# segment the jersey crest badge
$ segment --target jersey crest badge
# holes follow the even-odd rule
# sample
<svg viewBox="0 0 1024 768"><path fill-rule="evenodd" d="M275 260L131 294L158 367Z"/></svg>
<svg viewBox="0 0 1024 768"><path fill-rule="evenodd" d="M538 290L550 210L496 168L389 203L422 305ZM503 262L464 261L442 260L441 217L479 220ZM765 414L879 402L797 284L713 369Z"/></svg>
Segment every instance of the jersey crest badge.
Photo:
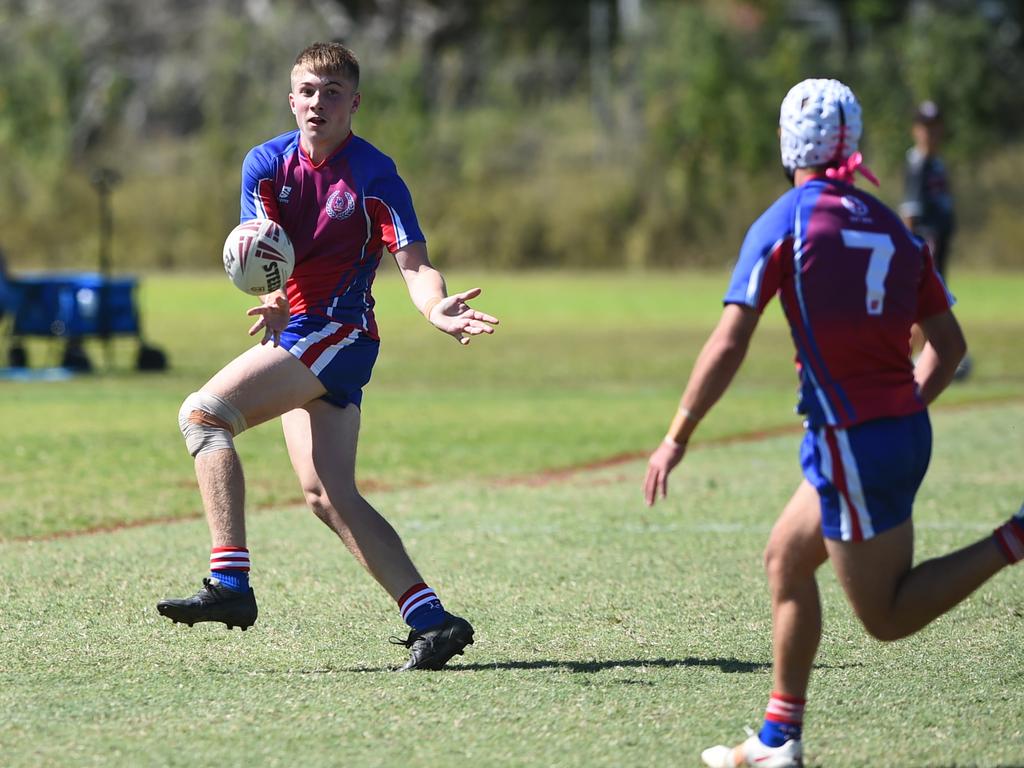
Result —
<svg viewBox="0 0 1024 768"><path fill-rule="evenodd" d="M351 216L355 209L355 197L350 191L334 191L329 197L325 206L325 211L330 218L337 220L344 220Z"/></svg>

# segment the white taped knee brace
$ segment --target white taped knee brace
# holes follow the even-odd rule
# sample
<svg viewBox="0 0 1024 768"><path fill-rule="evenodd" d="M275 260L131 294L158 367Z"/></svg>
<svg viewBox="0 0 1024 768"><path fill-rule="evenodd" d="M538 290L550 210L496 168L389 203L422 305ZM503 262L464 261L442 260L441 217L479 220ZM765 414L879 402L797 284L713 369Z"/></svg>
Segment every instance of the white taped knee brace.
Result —
<svg viewBox="0 0 1024 768"><path fill-rule="evenodd" d="M211 393L201 392L194 392L185 399L178 414L179 427L185 439L186 447L193 458L202 453L225 449L234 449L233 436L240 434L248 426L242 413L224 399ZM230 431L220 427L193 422L190 415L195 411L199 411L219 419L230 427Z"/></svg>

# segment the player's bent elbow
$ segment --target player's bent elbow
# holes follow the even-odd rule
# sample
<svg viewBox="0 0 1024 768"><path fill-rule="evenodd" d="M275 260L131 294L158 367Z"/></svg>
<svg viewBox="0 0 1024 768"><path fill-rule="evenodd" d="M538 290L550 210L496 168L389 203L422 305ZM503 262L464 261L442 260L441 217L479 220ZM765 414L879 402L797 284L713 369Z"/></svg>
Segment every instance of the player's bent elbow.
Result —
<svg viewBox="0 0 1024 768"><path fill-rule="evenodd" d="M921 327L929 343L942 363L956 367L967 353L967 342L962 330L951 311L921 322Z"/></svg>
<svg viewBox="0 0 1024 768"><path fill-rule="evenodd" d="M967 356L968 350L968 346L965 338L961 335L955 352L954 357L958 364Z"/></svg>
<svg viewBox="0 0 1024 768"><path fill-rule="evenodd" d="M941 368L950 376L957 370L967 353L967 345L961 336L959 342L951 341L942 347L936 349L936 353L939 359Z"/></svg>
<svg viewBox="0 0 1024 768"><path fill-rule="evenodd" d="M967 353L968 347L965 337L957 328L958 332L945 334L932 342L938 355L943 362L947 361L954 366L959 364Z"/></svg>

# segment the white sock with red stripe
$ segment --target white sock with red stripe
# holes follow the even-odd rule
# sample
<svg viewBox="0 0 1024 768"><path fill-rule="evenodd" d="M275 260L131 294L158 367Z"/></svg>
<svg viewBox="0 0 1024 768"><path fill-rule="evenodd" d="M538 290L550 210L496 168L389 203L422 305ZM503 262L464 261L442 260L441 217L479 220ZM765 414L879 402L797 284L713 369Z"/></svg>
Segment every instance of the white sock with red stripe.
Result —
<svg viewBox="0 0 1024 768"><path fill-rule="evenodd" d="M235 547L215 547L211 548L210 563L211 578L216 578L222 585L234 590L245 592L250 589L248 576L250 569L250 556L247 548Z"/></svg>
<svg viewBox="0 0 1024 768"><path fill-rule="evenodd" d="M447 615L439 599L431 588L422 582L413 585L397 600L403 620L415 631L420 632L442 623Z"/></svg>
<svg viewBox="0 0 1024 768"><path fill-rule="evenodd" d="M1024 559L1024 505L1022 505L1021 510L1006 523L994 530L993 535L998 545L1010 564L1014 564Z"/></svg>
<svg viewBox="0 0 1024 768"><path fill-rule="evenodd" d="M800 740L802 733L802 723L806 699L773 692L767 706L762 727L758 735L761 742L767 746L778 747L791 740Z"/></svg>

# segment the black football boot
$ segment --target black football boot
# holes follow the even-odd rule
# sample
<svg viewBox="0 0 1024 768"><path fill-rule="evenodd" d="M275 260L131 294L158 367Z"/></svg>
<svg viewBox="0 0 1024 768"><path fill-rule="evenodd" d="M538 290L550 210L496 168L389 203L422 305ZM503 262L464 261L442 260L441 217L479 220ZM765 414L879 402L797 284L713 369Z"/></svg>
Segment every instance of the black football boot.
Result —
<svg viewBox="0 0 1024 768"><path fill-rule="evenodd" d="M202 588L194 595L187 598L162 600L157 605L158 612L176 623L180 622L191 626L196 623L212 621L223 622L229 630L238 625L243 631L255 623L258 613L254 592L250 589L245 592L229 589L213 578L204 578Z"/></svg>
<svg viewBox="0 0 1024 768"><path fill-rule="evenodd" d="M410 659L397 670L440 670L455 655L462 655L465 646L473 644L474 629L466 620L450 614L444 622L421 632L412 629L405 641L394 639L390 642L410 648Z"/></svg>

